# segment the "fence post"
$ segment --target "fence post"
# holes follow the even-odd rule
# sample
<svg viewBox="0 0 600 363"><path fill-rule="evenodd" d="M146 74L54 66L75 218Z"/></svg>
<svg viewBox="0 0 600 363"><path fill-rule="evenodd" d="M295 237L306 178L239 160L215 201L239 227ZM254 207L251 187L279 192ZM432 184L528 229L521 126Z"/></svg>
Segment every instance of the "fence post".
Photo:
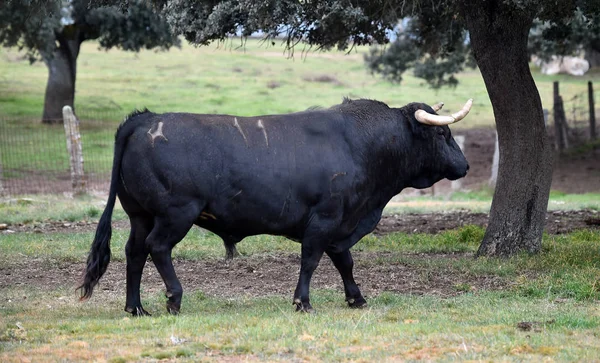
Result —
<svg viewBox="0 0 600 363"><path fill-rule="evenodd" d="M493 157L492 171L491 176L489 181L489 185L495 187L496 185L498 172L499 162L499 144L497 131L496 130L495 137L495 149Z"/></svg>
<svg viewBox="0 0 600 363"><path fill-rule="evenodd" d="M2 158L2 154L0 150L0 196L4 196L5 194L5 192L3 182L3 175Z"/></svg>
<svg viewBox="0 0 600 363"><path fill-rule="evenodd" d="M454 139L463 153L464 155L464 152L465 136L459 135L461 136L454 136ZM460 190L462 186L462 177L461 179L453 180L451 183L451 190L454 191Z"/></svg>
<svg viewBox="0 0 600 363"><path fill-rule="evenodd" d="M593 86L592 81L588 81L588 85L589 111L590 133L590 139L595 141L596 137L596 129L595 108L594 101Z"/></svg>
<svg viewBox="0 0 600 363"><path fill-rule="evenodd" d="M554 115L555 135L556 145L558 150L562 153L565 148L567 147L566 142L566 123L563 103L562 98L559 93L559 82L555 81L553 84L554 102Z"/></svg>
<svg viewBox="0 0 600 363"><path fill-rule="evenodd" d="M75 194L82 194L86 192L83 164L83 156L81 140L81 136L79 130L79 123L70 106L63 106L63 119L66 138L67 150L70 157L70 166L72 185Z"/></svg>

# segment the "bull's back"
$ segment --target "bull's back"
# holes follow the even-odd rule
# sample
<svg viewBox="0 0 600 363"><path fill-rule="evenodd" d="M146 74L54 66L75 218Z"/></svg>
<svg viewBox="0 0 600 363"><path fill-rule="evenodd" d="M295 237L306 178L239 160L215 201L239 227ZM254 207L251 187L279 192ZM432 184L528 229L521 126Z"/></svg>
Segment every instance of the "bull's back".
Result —
<svg viewBox="0 0 600 363"><path fill-rule="evenodd" d="M147 210L153 213L165 210L166 206L174 206L195 201L203 206L203 213L198 218L198 223L210 229L236 229L238 233L249 234L269 233L294 236L309 216L311 208L330 196L332 176L338 177L337 188L344 178L352 180L353 164L346 145L329 120L310 119L313 115L293 115L246 118L216 115L162 114L144 120L130 137L123 159L122 179L128 192Z"/></svg>

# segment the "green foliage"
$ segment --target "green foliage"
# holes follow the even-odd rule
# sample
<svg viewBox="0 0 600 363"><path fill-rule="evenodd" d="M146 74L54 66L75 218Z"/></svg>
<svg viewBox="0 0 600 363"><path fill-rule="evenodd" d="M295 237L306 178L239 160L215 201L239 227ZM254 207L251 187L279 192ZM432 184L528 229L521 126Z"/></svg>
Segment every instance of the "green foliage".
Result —
<svg viewBox="0 0 600 363"><path fill-rule="evenodd" d="M60 30L60 1L56 0L52 1L38 0L10 0L4 2L0 8L0 45L6 47L16 46L27 51L27 55L32 62L35 59L38 52L47 53L51 53L55 47L54 40L55 40L54 33Z"/></svg>
<svg viewBox="0 0 600 363"><path fill-rule="evenodd" d="M323 1L304 1L284 0L274 1L228 0L224 1L173 0L164 2L164 12L173 29L191 42L198 44L207 44L213 40L222 40L229 36L236 35L239 30L244 37L261 30L267 38L284 37L288 46L292 47L302 41L312 45L327 48L335 46L344 50L350 45L370 44L374 40L382 42L386 39L385 30L398 20L395 12L381 11L386 5L387 1L347 1L343 0Z"/></svg>
<svg viewBox="0 0 600 363"><path fill-rule="evenodd" d="M528 48L530 55L535 55L540 58L545 60L549 59L554 55L575 55L580 54L584 51L589 52L600 52L600 14L591 14L586 16L583 10L579 8L571 16L554 21L543 21L537 18L530 32Z"/></svg>
<svg viewBox="0 0 600 363"><path fill-rule="evenodd" d="M403 73L412 68L415 77L424 79L430 87L438 89L443 86L455 86L459 83L455 75L463 70L466 65L473 68L475 64L471 54L466 38L467 33L454 24L450 24L445 32L438 29L435 38L431 39L432 24L425 24L420 20L424 15L403 21L404 26L399 27L396 34L397 38L392 44L386 47L373 47L365 59L368 68L374 73L379 73L385 78L395 82L401 82ZM442 24L438 25L446 27Z"/></svg>
<svg viewBox="0 0 600 363"><path fill-rule="evenodd" d="M410 68L414 68L414 75L425 80L433 88L439 88L443 86L455 86L458 82L455 76L466 66L475 67L475 61L471 54L470 43L462 30L462 20L460 15L456 20L449 10L434 6L421 8L419 13L415 14L406 22L407 26L398 28L396 41L386 47L374 47L365 59L368 68L388 79L399 82L402 78L402 74ZM569 2L563 2L561 6L556 7L544 2L523 2L515 1L513 7L537 7L538 16L531 30L529 40L529 54L546 60L553 55L569 55L582 52L582 50L600 52L600 9L589 5L584 2L577 2L577 7Z"/></svg>
<svg viewBox="0 0 600 363"><path fill-rule="evenodd" d="M149 2L137 0L124 3L120 1L98 1L78 0L64 1L10 0L0 8L0 44L5 47L17 46L25 51L32 62L40 57L51 58L58 47L64 46L64 42L72 40L80 43L85 40L98 39L101 47L108 49L115 47L136 51L142 48L153 48L158 47L166 49L179 44L177 37L173 34L167 24Z"/></svg>

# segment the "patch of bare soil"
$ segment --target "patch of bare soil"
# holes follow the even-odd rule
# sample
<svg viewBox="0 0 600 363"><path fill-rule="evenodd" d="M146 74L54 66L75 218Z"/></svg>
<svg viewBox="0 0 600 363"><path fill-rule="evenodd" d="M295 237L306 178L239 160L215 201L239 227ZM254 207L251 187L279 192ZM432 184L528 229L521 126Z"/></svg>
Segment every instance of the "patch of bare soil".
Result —
<svg viewBox="0 0 600 363"><path fill-rule="evenodd" d="M185 292L200 291L210 296L225 297L283 295L292 297L297 281L300 263L299 255L290 254L286 255L262 255L236 258L230 261L222 259L209 259L198 261L176 260L174 265ZM467 285L470 291L485 289L499 290L507 286L508 282L496 276L487 276L479 274L450 274L425 268L417 268L398 262L389 254L389 263L372 263L377 258L386 258L386 254L379 254L356 252L354 256L355 262L355 277L365 297L375 296L385 291L419 295L453 296L464 292ZM0 267L0 289L22 285L46 290L69 287L76 289L85 263L65 263L49 268L46 263L25 259L7 267ZM112 262L96 290L96 299L105 294L125 295L125 264L121 262ZM344 300L343 287L339 274L329 259L324 257L313 277L311 287L315 289L334 289L340 291L340 299ZM144 292L164 291L163 281L150 260L145 268L142 283ZM414 259L450 259L460 255L413 255Z"/></svg>
<svg viewBox="0 0 600 363"><path fill-rule="evenodd" d="M416 233L437 233L442 231L454 229L468 225L487 226L489 216L485 213L473 213L465 211L463 212L441 213L413 214L407 214L384 216L375 230L374 234L379 235L383 235L395 232ZM545 231L549 234L562 234L581 229L600 229L600 212L592 210L583 210L579 211L547 211Z"/></svg>
<svg viewBox="0 0 600 363"><path fill-rule="evenodd" d="M291 297L297 281L300 262L299 254L282 255L255 255L227 261L223 259L207 259L199 261L177 260L174 265L186 292L199 291L211 296L224 297L282 295ZM508 286L509 282L498 277L466 273L458 274L400 263L394 254L361 252L355 252L355 277L366 297L377 295L385 291L409 294L427 294L441 296L451 296L468 291L487 289L499 290ZM41 289L76 288L83 271L86 262L70 263L24 258L7 266L0 266L0 289L21 285ZM408 233L435 233L467 225L486 226L488 216L481 213L458 212L452 213L410 214L384 216L374 233L379 236L398 231ZM588 210L582 211L548 212L546 230L550 234L560 234L583 228L600 229L600 212ZM14 231L29 233L76 232L95 230L96 224L89 222L49 223L37 225L8 226ZM113 261L98 288L98 294L113 294L125 296L125 263ZM312 288L330 288L340 291L340 299L343 299L343 287L338 273L328 258L324 257L313 279ZM164 286L154 266L149 262L144 272L143 281L144 291L162 291ZM452 259L461 255L445 254L411 254L411 260ZM113 223L114 228L129 228L127 220Z"/></svg>
<svg viewBox="0 0 600 363"><path fill-rule="evenodd" d="M413 214L406 214L384 215L373 234L383 235L395 232L414 233L436 233L457 228L468 225L475 225L486 227L488 222L488 214L482 213L474 213L465 211L458 212ZM593 210L582 210L580 211L548 211L546 218L546 232L550 234L562 234L581 229L600 229L600 212ZM7 225L6 229L15 232L50 233L61 232L66 233L73 232L90 232L95 231L97 223L88 221L68 222L51 221L43 223ZM128 229L130 223L126 220L112 222L113 229Z"/></svg>

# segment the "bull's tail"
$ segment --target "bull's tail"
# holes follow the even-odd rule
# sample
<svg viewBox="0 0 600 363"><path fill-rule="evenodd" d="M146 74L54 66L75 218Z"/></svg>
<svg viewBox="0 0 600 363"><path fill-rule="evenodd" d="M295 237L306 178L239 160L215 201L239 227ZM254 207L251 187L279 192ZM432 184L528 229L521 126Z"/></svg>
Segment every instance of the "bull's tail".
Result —
<svg viewBox="0 0 600 363"><path fill-rule="evenodd" d="M82 285L77 288L81 290L80 300L86 300L90 298L94 288L107 269L111 257L110 242L112 232L111 219L116 197L116 190L114 190L111 179L111 184L109 198L105 209L98 224L95 235L87 260L87 265ZM113 173L114 176L114 168Z"/></svg>
<svg viewBox="0 0 600 363"><path fill-rule="evenodd" d="M82 284L76 289L81 290L80 300L86 300L90 298L96 285L106 271L110 261L111 254L110 245L110 241L112 233L111 220L117 194L117 188L121 172L121 163L127 140L134 128L133 122L127 123L133 117L149 111L145 110L143 111L137 111L128 116L118 129L115 138L115 142L113 163L108 200L104 211L99 221L94 238L87 260L87 265Z"/></svg>

